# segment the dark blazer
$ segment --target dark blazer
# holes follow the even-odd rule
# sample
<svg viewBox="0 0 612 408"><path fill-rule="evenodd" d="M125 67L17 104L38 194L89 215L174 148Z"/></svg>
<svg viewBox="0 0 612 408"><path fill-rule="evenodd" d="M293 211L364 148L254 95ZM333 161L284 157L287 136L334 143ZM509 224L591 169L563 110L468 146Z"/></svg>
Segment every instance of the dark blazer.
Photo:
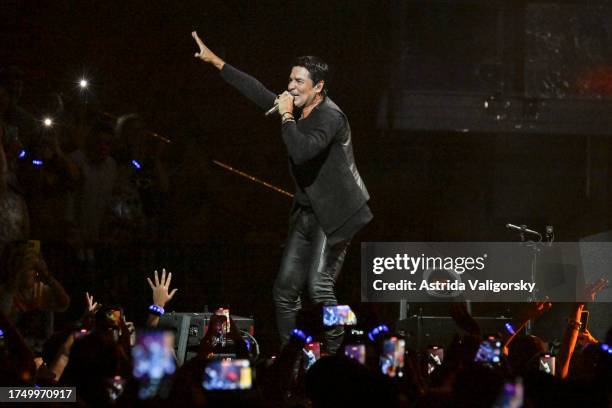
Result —
<svg viewBox="0 0 612 408"><path fill-rule="evenodd" d="M330 245L350 238L373 218L367 203L369 195L355 164L353 153L350 127L346 116L330 98L326 97L306 118L296 122L288 121L282 127L282 137L288 151L290 170L297 189L305 192L315 215L326 234ZM221 72L223 78L261 108L266 110L273 106L276 95L264 87L259 81L226 63ZM294 211L297 204L294 200Z"/></svg>

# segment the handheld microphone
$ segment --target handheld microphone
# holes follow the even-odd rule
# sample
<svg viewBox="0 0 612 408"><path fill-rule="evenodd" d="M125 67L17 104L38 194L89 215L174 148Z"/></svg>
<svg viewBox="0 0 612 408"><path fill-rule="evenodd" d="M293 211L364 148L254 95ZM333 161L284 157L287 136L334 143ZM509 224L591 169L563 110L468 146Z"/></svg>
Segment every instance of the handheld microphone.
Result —
<svg viewBox="0 0 612 408"><path fill-rule="evenodd" d="M277 105L276 103L272 108L265 112L265 115L266 117L278 111L279 107L278 103Z"/></svg>
<svg viewBox="0 0 612 408"><path fill-rule="evenodd" d="M529 229L524 225L519 226L512 224L508 223L507 225L506 223L506 228L519 232L521 232L539 236L541 237L541 234L536 231Z"/></svg>
<svg viewBox="0 0 612 408"><path fill-rule="evenodd" d="M267 117L268 116L274 113L278 112L279 106L279 105L277 102L274 106L267 111L266 111L264 115ZM283 94L279 94L278 97L279 97Z"/></svg>

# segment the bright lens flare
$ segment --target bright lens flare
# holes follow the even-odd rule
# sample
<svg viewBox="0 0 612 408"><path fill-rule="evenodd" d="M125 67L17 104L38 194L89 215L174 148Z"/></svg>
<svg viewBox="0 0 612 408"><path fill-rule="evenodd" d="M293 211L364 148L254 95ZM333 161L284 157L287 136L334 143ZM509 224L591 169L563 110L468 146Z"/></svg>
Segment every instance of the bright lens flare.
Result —
<svg viewBox="0 0 612 408"><path fill-rule="evenodd" d="M43 124L47 127L51 127L53 124L53 120L51 118L47 117L45 119L44 117Z"/></svg>
<svg viewBox="0 0 612 408"><path fill-rule="evenodd" d="M88 86L88 81L85 79L81 79L79 82L79 86L84 89L85 88Z"/></svg>

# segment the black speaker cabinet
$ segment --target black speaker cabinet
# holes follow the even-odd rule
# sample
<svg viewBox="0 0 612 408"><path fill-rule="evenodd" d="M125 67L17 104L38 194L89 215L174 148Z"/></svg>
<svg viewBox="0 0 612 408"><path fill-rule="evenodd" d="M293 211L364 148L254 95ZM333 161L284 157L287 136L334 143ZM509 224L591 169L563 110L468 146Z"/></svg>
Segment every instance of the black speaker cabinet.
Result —
<svg viewBox="0 0 612 408"><path fill-rule="evenodd" d="M396 330L399 332L404 332L410 346L415 347L419 350L431 345L437 345L447 347L459 330L453 320L450 316L419 316L415 315L397 322ZM511 321L511 318L501 317L474 317L480 327L483 334L490 334L501 333L505 328L505 323Z"/></svg>

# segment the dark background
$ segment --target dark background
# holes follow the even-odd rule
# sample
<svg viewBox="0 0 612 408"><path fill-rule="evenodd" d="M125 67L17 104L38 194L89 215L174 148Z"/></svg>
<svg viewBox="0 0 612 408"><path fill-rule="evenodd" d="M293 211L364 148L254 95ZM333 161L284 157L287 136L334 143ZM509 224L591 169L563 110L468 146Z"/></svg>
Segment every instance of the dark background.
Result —
<svg viewBox="0 0 612 408"><path fill-rule="evenodd" d="M93 83L90 98L113 115L139 111L152 130L171 139L165 158L172 177L168 231L148 247L146 259L137 260L130 291L146 304L147 289L142 275L162 265L173 271L179 291L173 305L177 311L201 311L204 304L229 304L237 315L254 315L261 338L275 341L271 290L286 233L290 199L211 164L213 158L292 192L277 118L268 118L222 81L217 71L192 57L197 48L189 33L196 29L210 48L232 64L258 78L273 91L284 90L293 56L317 54L331 64L330 96L347 113L352 127L357 164L370 192L374 221L354 239L338 288L340 302L359 302L359 241L510 241L518 238L503 227L508 221L541 230L553 224L557 240L570 241L610 229L610 146L606 115L592 115L601 121L585 121L583 112L610 112L612 45L610 7L601 2L589 3L465 1L201 1L4 1L0 4L2 46L0 56L1 65L18 65L27 75L22 105L38 116L44 115L49 93L74 94L77 80L84 75ZM550 114L560 124L552 131L531 111L513 112L506 101L523 106L561 106ZM399 119L424 106L429 106L418 123ZM482 105L486 99L495 103L494 120ZM381 308L389 320L395 318L396 305ZM400 95L420 95L417 105ZM574 125L589 122L589 129Z"/></svg>

